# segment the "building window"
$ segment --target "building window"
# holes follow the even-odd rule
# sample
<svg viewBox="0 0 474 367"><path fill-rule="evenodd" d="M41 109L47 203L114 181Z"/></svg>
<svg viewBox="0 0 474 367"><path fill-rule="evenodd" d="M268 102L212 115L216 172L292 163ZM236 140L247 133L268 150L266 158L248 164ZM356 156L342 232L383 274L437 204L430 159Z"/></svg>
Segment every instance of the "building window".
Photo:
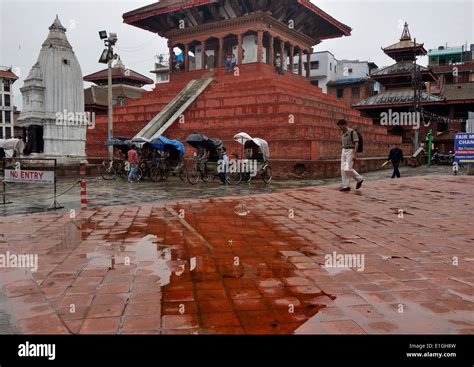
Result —
<svg viewBox="0 0 474 367"><path fill-rule="evenodd" d="M11 112L9 111L5 111L5 124L11 124Z"/></svg>
<svg viewBox="0 0 474 367"><path fill-rule="evenodd" d="M360 87L352 87L352 97L353 99L358 98L360 98Z"/></svg>
<svg viewBox="0 0 474 367"><path fill-rule="evenodd" d="M12 137L12 128L8 127L5 127L5 139L11 139Z"/></svg>
<svg viewBox="0 0 474 367"><path fill-rule="evenodd" d="M330 63L330 71L332 71L332 63Z"/></svg>
<svg viewBox="0 0 474 367"><path fill-rule="evenodd" d="M68 65L69 66L70 65L70 61L67 59L63 59L63 63L64 65Z"/></svg>
<svg viewBox="0 0 474 367"><path fill-rule="evenodd" d="M5 103L4 105L7 107L10 107L10 96L9 94L6 94L4 95Z"/></svg>
<svg viewBox="0 0 474 367"><path fill-rule="evenodd" d="M344 95L344 89L342 88L338 88L337 91L337 97L338 99L342 99Z"/></svg>
<svg viewBox="0 0 474 367"><path fill-rule="evenodd" d="M4 80L3 84L4 86L4 91L6 92L10 92L10 81L8 80Z"/></svg>
<svg viewBox="0 0 474 367"><path fill-rule="evenodd" d="M168 81L168 74L164 73L162 73L161 76L161 81L163 82Z"/></svg>
<svg viewBox="0 0 474 367"><path fill-rule="evenodd" d="M319 68L319 61L312 61L311 64L311 69L314 70L318 70Z"/></svg>

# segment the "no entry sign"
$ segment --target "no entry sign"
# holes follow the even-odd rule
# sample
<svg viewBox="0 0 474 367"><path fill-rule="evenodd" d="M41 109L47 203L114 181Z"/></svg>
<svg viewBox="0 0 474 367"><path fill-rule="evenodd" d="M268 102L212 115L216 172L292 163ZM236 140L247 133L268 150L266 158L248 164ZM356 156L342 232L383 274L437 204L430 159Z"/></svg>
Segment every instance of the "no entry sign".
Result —
<svg viewBox="0 0 474 367"><path fill-rule="evenodd" d="M459 164L474 164L474 133L464 133L462 134L456 134L455 143L455 161Z"/></svg>
<svg viewBox="0 0 474 367"><path fill-rule="evenodd" d="M5 169L5 175L4 181L10 183L15 183L38 184L55 184L55 176L53 171L47 171L27 170Z"/></svg>

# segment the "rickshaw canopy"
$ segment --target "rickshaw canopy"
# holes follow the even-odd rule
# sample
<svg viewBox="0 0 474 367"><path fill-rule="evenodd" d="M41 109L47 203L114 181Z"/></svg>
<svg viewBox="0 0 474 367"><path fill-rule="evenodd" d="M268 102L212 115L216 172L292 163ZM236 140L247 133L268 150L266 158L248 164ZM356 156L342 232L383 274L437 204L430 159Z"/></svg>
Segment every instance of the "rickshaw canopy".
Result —
<svg viewBox="0 0 474 367"><path fill-rule="evenodd" d="M184 144L177 140L171 140L163 136L158 137L160 138L153 139L150 143L150 144L153 149L159 150L163 150L166 148L164 147L169 147L177 151L182 154L185 154L185 148Z"/></svg>
<svg viewBox="0 0 474 367"><path fill-rule="evenodd" d="M223 146L223 142L220 139L216 138L208 138L207 136L200 134L191 134L186 140L187 143L193 147L197 149L200 147L204 147L210 151L216 151Z"/></svg>
<svg viewBox="0 0 474 367"><path fill-rule="evenodd" d="M263 155L265 161L267 161L270 157L270 152L268 142L263 139L259 138L252 138L249 134L242 132L243 133L236 134L233 139L237 142L245 146L246 147L250 147L253 145L255 145L260 148L261 151Z"/></svg>

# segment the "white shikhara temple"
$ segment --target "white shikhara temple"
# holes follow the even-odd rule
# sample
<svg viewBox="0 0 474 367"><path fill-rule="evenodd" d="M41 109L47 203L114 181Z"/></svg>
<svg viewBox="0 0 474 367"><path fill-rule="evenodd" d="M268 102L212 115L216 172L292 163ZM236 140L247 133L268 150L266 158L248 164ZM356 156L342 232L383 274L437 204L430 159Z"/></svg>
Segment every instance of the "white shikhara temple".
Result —
<svg viewBox="0 0 474 367"><path fill-rule="evenodd" d="M66 29L62 25L57 15L55 21L49 28L50 32L42 46L37 62L33 66L21 89L23 100L23 108L18 121L18 126L26 128L27 148L35 156L51 158L58 158L60 164L67 164L76 163L85 158L85 145L87 125L85 120L83 78L81 68L74 52L66 36Z"/></svg>

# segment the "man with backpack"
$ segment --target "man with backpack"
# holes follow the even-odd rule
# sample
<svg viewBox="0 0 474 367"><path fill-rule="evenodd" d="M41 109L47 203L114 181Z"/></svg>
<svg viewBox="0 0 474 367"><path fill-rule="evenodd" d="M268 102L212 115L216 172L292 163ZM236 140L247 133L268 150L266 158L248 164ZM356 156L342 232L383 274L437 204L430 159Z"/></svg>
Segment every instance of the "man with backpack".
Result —
<svg viewBox="0 0 474 367"><path fill-rule="evenodd" d="M342 185L341 192L347 192L351 191L350 184L350 180L351 178L357 181L356 190L360 189L364 181L361 175L353 169L354 163L357 159L358 153L362 152L363 148L361 137L357 131L348 127L348 122L345 120L339 120L337 124L341 131L342 150L341 161L341 169Z"/></svg>

